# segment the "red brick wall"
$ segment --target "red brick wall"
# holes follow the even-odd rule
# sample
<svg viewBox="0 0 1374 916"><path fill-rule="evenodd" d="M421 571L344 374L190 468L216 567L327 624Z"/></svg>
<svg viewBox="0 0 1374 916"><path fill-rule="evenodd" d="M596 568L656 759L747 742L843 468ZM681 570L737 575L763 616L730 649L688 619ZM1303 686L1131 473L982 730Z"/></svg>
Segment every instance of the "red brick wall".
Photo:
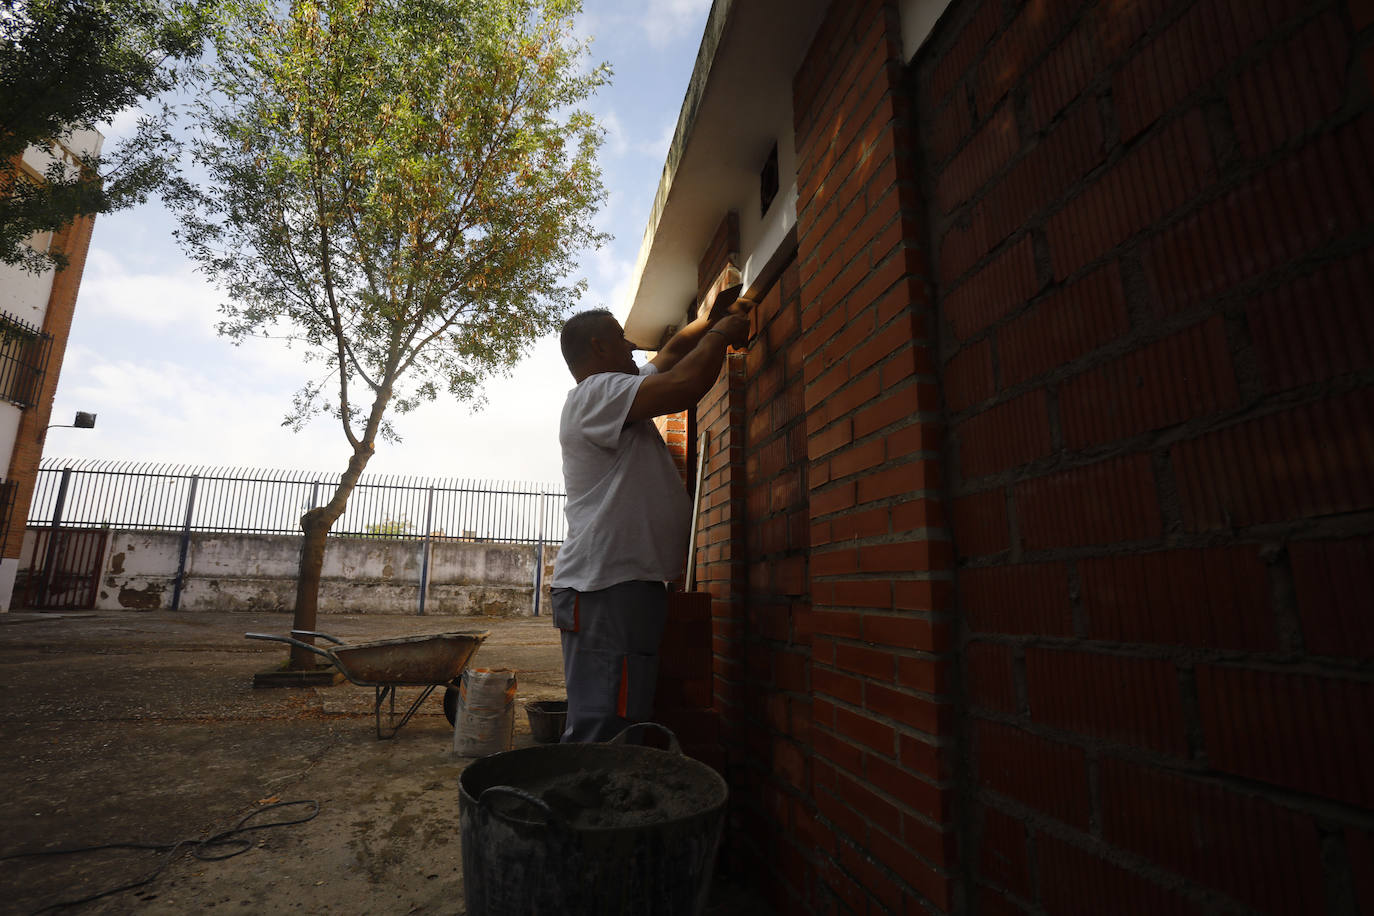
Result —
<svg viewBox="0 0 1374 916"><path fill-rule="evenodd" d="M953 552L941 498L941 423L922 226L925 208L917 187L895 2L833 3L794 81L794 117L798 155L798 247L795 266L784 278L780 314L760 331L750 351L749 448L759 465L749 465L751 552L749 614L774 627L782 609L806 608L800 596L790 595L789 577L804 572L811 611L774 631L761 658L776 672L809 656L796 689L777 684L768 695L772 760L797 748L803 757L778 783L771 827L795 838L776 847L778 912L916 912L950 910L955 904L953 738L950 651ZM805 460L769 474L769 449L786 425L778 422L779 401L786 416L804 419L786 439L794 461L804 434ZM783 703L792 722L808 708L810 724L789 735L781 729ZM791 344L790 284L795 282L797 341ZM796 388L773 394L778 366ZM804 540L791 519L804 508L809 526ZM804 499L789 497L800 484Z"/></svg>
<svg viewBox="0 0 1374 916"><path fill-rule="evenodd" d="M945 468L958 556L964 793L960 841L971 912L1339 912L1374 911L1368 882L1374 811L1374 674L1367 665L1374 649L1374 320L1374 252L1369 213L1374 212L1374 8L1365 0L1027 0L956 0L909 74L919 134L939 319L939 372L949 429Z"/></svg>

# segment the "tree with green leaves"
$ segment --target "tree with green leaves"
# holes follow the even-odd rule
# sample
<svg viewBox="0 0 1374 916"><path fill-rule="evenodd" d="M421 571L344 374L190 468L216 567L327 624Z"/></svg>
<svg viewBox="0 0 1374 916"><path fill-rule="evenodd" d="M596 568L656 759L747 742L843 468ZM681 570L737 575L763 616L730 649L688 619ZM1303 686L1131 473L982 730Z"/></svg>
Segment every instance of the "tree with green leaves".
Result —
<svg viewBox="0 0 1374 916"><path fill-rule="evenodd" d="M286 423L298 426L322 412L338 419L352 454L329 502L302 515L304 539L295 608L295 628L313 630L326 537L376 448L378 437L395 438L387 412L405 412L443 391L461 400L478 397L483 380L509 370L537 339L552 331L586 286L569 280L580 251L604 241L590 221L605 195L595 157L603 131L581 105L608 77L608 67L585 65L586 48L571 32L579 0L225 0L213 37L216 54L193 116L202 132L194 153L209 178L180 201L184 248L228 295L220 332L238 341L257 335L286 336L321 368L298 393ZM293 668L312 664L306 650L293 649Z"/></svg>
<svg viewBox="0 0 1374 916"><path fill-rule="evenodd" d="M0 0L0 263L19 264L35 272L65 264L62 252L37 251L24 243L36 233L61 230L79 216L106 213L139 203L174 179L179 145L171 131L172 109L159 97L178 86L185 68L201 55L206 14L203 3L174 0ZM92 130L123 111L151 102L132 135L108 152L82 151L67 155L62 147L78 132ZM38 177L22 165L23 154L32 146L51 157Z"/></svg>

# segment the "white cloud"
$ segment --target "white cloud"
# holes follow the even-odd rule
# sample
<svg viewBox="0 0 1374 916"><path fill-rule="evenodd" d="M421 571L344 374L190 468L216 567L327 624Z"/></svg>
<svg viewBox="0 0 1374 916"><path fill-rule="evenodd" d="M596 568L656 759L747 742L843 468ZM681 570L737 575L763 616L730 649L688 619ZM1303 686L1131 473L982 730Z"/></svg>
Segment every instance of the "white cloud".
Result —
<svg viewBox="0 0 1374 916"><path fill-rule="evenodd" d="M162 272L131 272L123 261L101 247L93 247L88 254L79 295L79 308L82 314L130 321L162 328L176 324L211 332L218 317L217 306L222 300L220 294L192 269L189 264L178 259L174 270Z"/></svg>
<svg viewBox="0 0 1374 916"><path fill-rule="evenodd" d="M650 139L639 141L636 145L636 150L643 155L658 158L660 162L665 161L676 131L677 123L677 115L675 114L664 123L657 135Z"/></svg>
<svg viewBox="0 0 1374 916"><path fill-rule="evenodd" d="M649 0L642 14L641 24L651 45L656 48L662 48L679 39L686 38L690 39L700 37L684 34L687 27L695 22L711 5L710 0Z"/></svg>

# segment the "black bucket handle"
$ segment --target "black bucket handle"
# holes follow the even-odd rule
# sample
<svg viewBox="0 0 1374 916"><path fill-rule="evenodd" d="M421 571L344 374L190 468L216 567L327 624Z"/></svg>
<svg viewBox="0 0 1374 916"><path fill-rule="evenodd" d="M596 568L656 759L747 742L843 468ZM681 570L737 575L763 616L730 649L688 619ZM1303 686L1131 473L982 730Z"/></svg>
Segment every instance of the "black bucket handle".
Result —
<svg viewBox="0 0 1374 916"><path fill-rule="evenodd" d="M489 799L499 796L509 796L519 799L536 808L542 813L546 825L566 827L566 823L541 797L522 789L513 786L503 785L488 786L478 798L478 806L490 806Z"/></svg>
<svg viewBox="0 0 1374 916"><path fill-rule="evenodd" d="M605 743L609 745L620 745L625 743L628 735L634 730L646 727L656 729L667 736L670 752L682 757L682 750L674 732L665 726L655 722L637 722L628 726L621 732Z"/></svg>

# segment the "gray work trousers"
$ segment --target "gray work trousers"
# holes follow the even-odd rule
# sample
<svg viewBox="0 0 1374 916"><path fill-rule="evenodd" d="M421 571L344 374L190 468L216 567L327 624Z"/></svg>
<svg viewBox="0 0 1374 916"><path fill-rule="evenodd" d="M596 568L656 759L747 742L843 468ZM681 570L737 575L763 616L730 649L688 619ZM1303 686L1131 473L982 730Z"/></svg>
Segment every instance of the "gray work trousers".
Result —
<svg viewBox="0 0 1374 916"><path fill-rule="evenodd" d="M631 724L651 719L658 668L658 655L667 615L666 586L661 582L631 581L597 591L581 592L566 588L553 588L553 622L560 630L568 704L567 723L561 738L563 743L607 741Z"/></svg>

